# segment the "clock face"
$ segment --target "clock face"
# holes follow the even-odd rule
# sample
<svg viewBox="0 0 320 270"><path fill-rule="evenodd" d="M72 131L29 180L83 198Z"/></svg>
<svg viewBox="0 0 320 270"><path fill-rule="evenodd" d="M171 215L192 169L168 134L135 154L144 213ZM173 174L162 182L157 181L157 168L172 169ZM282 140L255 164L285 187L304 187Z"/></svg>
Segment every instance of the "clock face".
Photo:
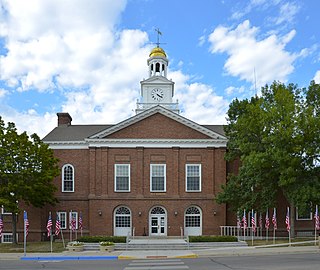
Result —
<svg viewBox="0 0 320 270"><path fill-rule="evenodd" d="M156 101L161 101L163 99L164 95L163 90L159 88L154 88L151 93L151 97Z"/></svg>

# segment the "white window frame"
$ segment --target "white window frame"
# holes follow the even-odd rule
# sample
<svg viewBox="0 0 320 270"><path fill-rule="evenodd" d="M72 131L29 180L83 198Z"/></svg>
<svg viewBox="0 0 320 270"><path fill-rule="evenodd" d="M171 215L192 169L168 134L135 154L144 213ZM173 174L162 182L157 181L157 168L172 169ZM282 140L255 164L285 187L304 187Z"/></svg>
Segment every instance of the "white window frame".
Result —
<svg viewBox="0 0 320 270"><path fill-rule="evenodd" d="M74 192L75 188L75 177L74 179L75 171L74 166L71 164L64 164L62 168L62 192L66 192L66 193L70 192ZM65 167L66 167L69 166L72 168L72 188L73 186L72 190L65 190L64 187L65 178L64 171Z"/></svg>
<svg viewBox="0 0 320 270"><path fill-rule="evenodd" d="M1 243L12 243L12 241L4 241L5 236L11 236L12 240L13 238L13 233L2 233L1 239ZM16 236L17 238L17 242L18 240L18 234Z"/></svg>
<svg viewBox="0 0 320 270"><path fill-rule="evenodd" d="M299 217L298 209L296 206L296 220L302 221L306 220L305 221L314 219L313 218L313 214L311 211L310 214L309 218L304 218L306 217L300 218Z"/></svg>
<svg viewBox="0 0 320 270"><path fill-rule="evenodd" d="M114 191L117 192L130 192L131 190L131 181L130 177L131 173L130 168L130 164L114 164ZM117 190L117 176L116 171L117 173L117 167L119 166L128 166L128 190Z"/></svg>
<svg viewBox="0 0 320 270"><path fill-rule="evenodd" d="M4 206L2 204L1 209L1 214L4 215L12 215L12 212L8 212L6 211Z"/></svg>
<svg viewBox="0 0 320 270"><path fill-rule="evenodd" d="M202 177L201 164L186 164L185 167L185 188L186 192L201 192L202 190L202 179L201 179ZM188 176L187 171L188 173L188 167L191 166L198 166L199 168L199 190L188 190Z"/></svg>
<svg viewBox="0 0 320 270"><path fill-rule="evenodd" d="M78 228L78 212L74 211L70 212L69 213L69 224L68 222L70 231L71 229L71 218L72 216L75 217L76 223L76 231Z"/></svg>
<svg viewBox="0 0 320 270"><path fill-rule="evenodd" d="M150 164L150 192L154 192L158 193L162 192L166 192L166 164ZM153 190L152 187L152 177L153 167L157 167L155 166L163 166L164 168L164 190Z"/></svg>
<svg viewBox="0 0 320 270"><path fill-rule="evenodd" d="M68 225L67 220L67 212L63 211L58 212L56 213L58 214L61 226L61 229L67 229L67 223ZM60 218L63 216L64 216L64 219ZM64 224L63 225L62 220L64 220Z"/></svg>

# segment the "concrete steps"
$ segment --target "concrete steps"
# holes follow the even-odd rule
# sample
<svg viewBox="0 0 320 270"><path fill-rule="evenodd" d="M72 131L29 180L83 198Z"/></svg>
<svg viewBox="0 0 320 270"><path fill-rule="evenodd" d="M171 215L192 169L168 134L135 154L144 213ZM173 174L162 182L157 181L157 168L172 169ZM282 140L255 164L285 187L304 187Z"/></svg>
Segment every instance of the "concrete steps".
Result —
<svg viewBox="0 0 320 270"><path fill-rule="evenodd" d="M193 249L191 250L200 249L207 249L229 247L234 247L247 246L246 242L206 242L188 243L186 239L183 239L179 237L135 237L134 239L130 239L128 243L115 243L115 250L182 250ZM84 250L99 250L99 243L85 243Z"/></svg>

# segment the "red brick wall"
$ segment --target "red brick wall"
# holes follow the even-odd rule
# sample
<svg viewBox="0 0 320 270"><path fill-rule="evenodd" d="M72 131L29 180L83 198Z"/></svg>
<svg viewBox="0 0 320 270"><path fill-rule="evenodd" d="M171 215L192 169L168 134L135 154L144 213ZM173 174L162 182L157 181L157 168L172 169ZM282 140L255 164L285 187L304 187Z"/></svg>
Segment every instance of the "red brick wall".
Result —
<svg viewBox="0 0 320 270"><path fill-rule="evenodd" d="M138 138L143 139L150 138L154 138L169 139L167 138L176 139L185 139L189 138L196 139L210 139L209 137L195 130L177 122L159 113L157 113L147 118L142 121L136 123L110 135L106 138Z"/></svg>

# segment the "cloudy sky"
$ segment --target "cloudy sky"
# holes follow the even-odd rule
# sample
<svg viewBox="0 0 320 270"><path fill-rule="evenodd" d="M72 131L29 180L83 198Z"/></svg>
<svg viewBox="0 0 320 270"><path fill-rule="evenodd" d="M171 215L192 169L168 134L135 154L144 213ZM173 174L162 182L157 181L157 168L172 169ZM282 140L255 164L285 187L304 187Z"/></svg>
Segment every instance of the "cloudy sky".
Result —
<svg viewBox="0 0 320 270"><path fill-rule="evenodd" d="M182 115L201 124L224 124L229 102L236 97L246 98L258 93L261 86L277 80L287 83L293 82L304 88L313 79L320 84L320 35L319 20L320 0L244 0L240 1L228 0L116 0L0 0L0 115L7 122L14 121L20 131L35 132L42 137L57 125L56 112L69 112L73 119L73 124L114 124L133 115L140 92L140 81L148 76L147 58L157 39L155 28L159 28L163 34L160 39L170 61L168 77L175 81L175 97L179 102Z"/></svg>

